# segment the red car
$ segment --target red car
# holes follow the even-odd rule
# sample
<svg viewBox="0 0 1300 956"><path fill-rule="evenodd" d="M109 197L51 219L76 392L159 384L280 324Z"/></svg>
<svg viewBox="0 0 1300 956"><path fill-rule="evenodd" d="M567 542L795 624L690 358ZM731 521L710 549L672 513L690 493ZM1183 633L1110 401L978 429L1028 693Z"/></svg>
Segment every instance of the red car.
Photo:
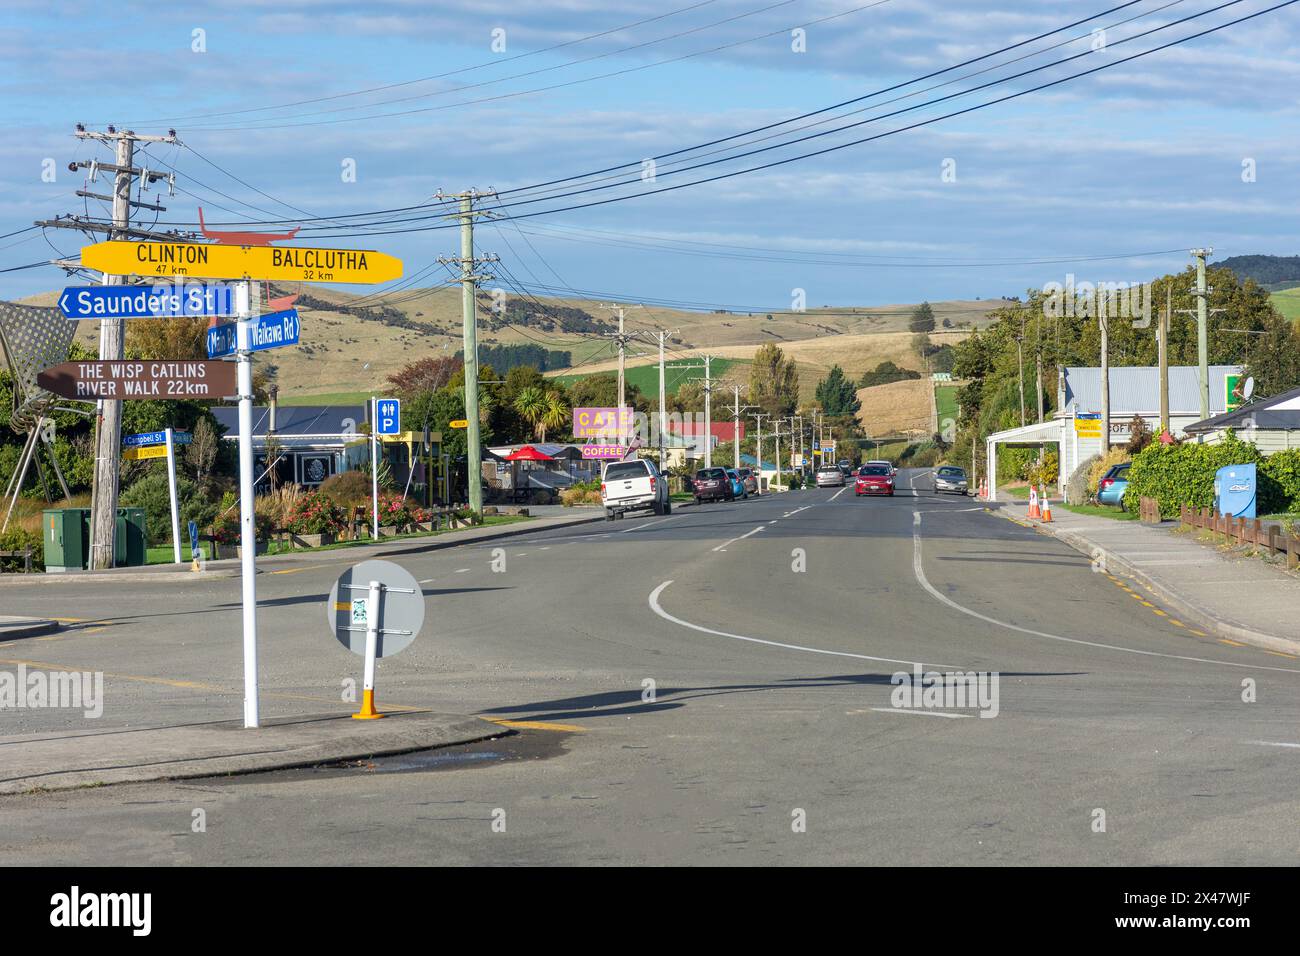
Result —
<svg viewBox="0 0 1300 956"><path fill-rule="evenodd" d="M857 474L855 486L855 496L877 494L894 495L894 476L890 467L883 465L863 465Z"/></svg>

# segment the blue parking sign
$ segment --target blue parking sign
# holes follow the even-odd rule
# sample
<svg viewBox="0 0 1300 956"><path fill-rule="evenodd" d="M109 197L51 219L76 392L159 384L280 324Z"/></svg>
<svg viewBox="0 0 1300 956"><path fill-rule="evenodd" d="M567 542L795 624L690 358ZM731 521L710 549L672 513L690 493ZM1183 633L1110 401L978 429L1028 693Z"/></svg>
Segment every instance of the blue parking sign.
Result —
<svg viewBox="0 0 1300 956"><path fill-rule="evenodd" d="M400 433L400 399L387 398L376 400L376 435L396 435Z"/></svg>

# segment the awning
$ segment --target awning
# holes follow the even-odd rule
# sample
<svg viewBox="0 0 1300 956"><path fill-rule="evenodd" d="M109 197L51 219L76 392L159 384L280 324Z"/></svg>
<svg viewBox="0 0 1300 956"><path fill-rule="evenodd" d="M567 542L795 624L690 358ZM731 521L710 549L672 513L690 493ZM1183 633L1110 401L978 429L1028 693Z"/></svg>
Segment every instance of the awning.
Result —
<svg viewBox="0 0 1300 956"><path fill-rule="evenodd" d="M551 461L555 459L530 445L526 445L511 454L505 457L505 461Z"/></svg>

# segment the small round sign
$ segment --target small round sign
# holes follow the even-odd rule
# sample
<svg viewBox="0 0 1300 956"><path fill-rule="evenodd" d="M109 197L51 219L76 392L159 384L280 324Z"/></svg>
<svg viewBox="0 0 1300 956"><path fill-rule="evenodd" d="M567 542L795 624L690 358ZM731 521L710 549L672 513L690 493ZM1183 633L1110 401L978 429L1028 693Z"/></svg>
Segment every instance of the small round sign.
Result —
<svg viewBox="0 0 1300 956"><path fill-rule="evenodd" d="M355 654L364 656L366 651L366 632L373 616L378 614L377 658L395 655L407 647L421 631L426 603L420 586L411 574L397 564L380 560L370 560L359 563L343 573L332 587L326 607L327 622L340 643ZM369 586L373 580L382 585L379 609L369 607Z"/></svg>

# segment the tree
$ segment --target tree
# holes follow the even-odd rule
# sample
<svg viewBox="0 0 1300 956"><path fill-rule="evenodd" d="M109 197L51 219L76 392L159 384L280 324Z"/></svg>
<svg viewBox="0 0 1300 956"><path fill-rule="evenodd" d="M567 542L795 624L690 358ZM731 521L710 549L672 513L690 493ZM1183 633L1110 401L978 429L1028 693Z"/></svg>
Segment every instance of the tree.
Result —
<svg viewBox="0 0 1300 956"><path fill-rule="evenodd" d="M838 363L832 367L826 378L817 384L815 396L827 416L836 417L856 414L860 406L853 383L847 379Z"/></svg>
<svg viewBox="0 0 1300 956"><path fill-rule="evenodd" d="M183 459L194 476L194 480L200 494L206 495L209 490L208 486L217 457L220 440L215 429L206 417L200 419L194 424L191 443L184 447Z"/></svg>
<svg viewBox="0 0 1300 956"><path fill-rule="evenodd" d="M463 364L459 358L445 357L427 357L408 364L388 377L388 381L402 397L410 397L425 391L437 391L447 385L455 374L463 369Z"/></svg>
<svg viewBox="0 0 1300 956"><path fill-rule="evenodd" d="M570 407L558 391L551 391L546 394L545 405L538 422L541 430L539 440L545 443L548 430L559 430L571 421L571 411Z"/></svg>
<svg viewBox="0 0 1300 956"><path fill-rule="evenodd" d="M585 376L572 384L569 390L569 399L573 407L592 407L613 408L618 406L617 375L610 373ZM626 406L641 411L648 411L650 406L648 401L633 383L625 383Z"/></svg>
<svg viewBox="0 0 1300 956"><path fill-rule="evenodd" d="M136 359L194 360L204 360L208 359L206 338L209 320L203 317L173 317L175 318L133 320L126 323L126 336L124 348L126 357Z"/></svg>
<svg viewBox="0 0 1300 956"><path fill-rule="evenodd" d="M909 331L928 333L934 331L936 326L934 313L928 301L923 301L912 313L909 323Z"/></svg>
<svg viewBox="0 0 1300 956"><path fill-rule="evenodd" d="M921 378L921 373L915 370L903 369L890 360L884 360L875 369L864 372L859 382L859 387L870 387L905 380L917 379Z"/></svg>
<svg viewBox="0 0 1300 956"><path fill-rule="evenodd" d="M792 414L798 404L798 373L793 359L788 359L780 348L773 344L765 344L755 351L750 374L750 402L758 406L765 412L774 416L782 416Z"/></svg>
<svg viewBox="0 0 1300 956"><path fill-rule="evenodd" d="M545 428L542 424L547 408L547 401L545 393L539 388L530 386L523 389L515 398L512 407L533 430L539 441L544 440Z"/></svg>

